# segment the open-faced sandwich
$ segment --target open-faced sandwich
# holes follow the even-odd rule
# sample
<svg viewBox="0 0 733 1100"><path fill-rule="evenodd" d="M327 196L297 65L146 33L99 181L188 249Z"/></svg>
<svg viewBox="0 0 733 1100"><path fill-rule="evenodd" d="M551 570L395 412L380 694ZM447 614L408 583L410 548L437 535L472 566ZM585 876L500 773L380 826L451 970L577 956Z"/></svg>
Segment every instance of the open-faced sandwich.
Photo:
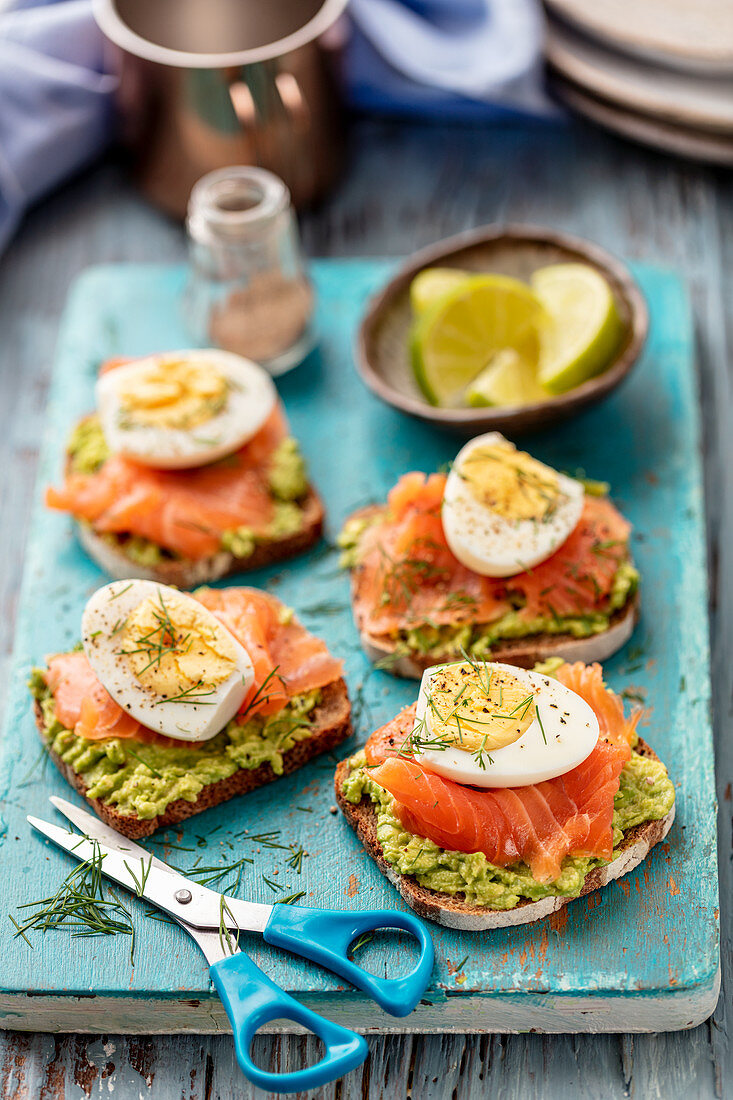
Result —
<svg viewBox="0 0 733 1100"><path fill-rule="evenodd" d="M102 368L96 387L96 413L81 420L67 445L65 482L61 489L50 488L46 495L47 505L70 513L77 520L80 540L89 554L110 575L117 578L143 577L186 588L209 582L234 571L257 568L305 550L319 538L323 521L323 505L308 481L305 466L271 378L261 367L236 355L214 350L193 350L159 354L133 361L114 360Z"/></svg>
<svg viewBox="0 0 733 1100"><path fill-rule="evenodd" d="M191 596L149 580L116 581L99 589L87 603L82 619L82 647L47 658L47 667L34 669L30 683L38 728L53 762L103 819L130 838L145 836L295 770L319 753L332 748L351 734L350 707L341 661L331 656L324 642L308 633L285 605L271 595L253 588L201 589Z"/></svg>
<svg viewBox="0 0 733 1100"><path fill-rule="evenodd" d="M362 509L348 520L340 536L343 563L352 569L352 600L355 619L367 656L397 674L418 679L429 666L457 658L464 651L480 660L490 657L526 667L552 656L585 661L604 660L627 641L635 624L637 575L629 550L630 525L606 497L604 486L570 478L533 459L495 432L473 439L462 448L448 474L407 473L390 492L386 504Z"/></svg>
<svg viewBox="0 0 733 1100"><path fill-rule="evenodd" d="M338 765L335 782L337 801L368 852L412 908L425 917L454 928L473 930L517 925L537 920L633 869L668 832L674 817L674 788L661 761L636 732L640 710L626 718L622 700L604 685L600 665L567 664L556 658L531 671L503 664L468 660L435 667L424 674L418 700L370 737L362 751Z"/></svg>

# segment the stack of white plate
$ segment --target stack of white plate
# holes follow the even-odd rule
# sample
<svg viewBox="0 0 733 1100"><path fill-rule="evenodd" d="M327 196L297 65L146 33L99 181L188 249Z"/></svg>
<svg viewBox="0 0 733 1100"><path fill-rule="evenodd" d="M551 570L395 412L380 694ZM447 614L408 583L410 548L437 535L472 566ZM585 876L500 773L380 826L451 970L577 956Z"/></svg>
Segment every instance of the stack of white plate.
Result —
<svg viewBox="0 0 733 1100"><path fill-rule="evenodd" d="M733 0L544 0L548 22L546 53L551 88L566 105L602 125L633 140L683 156L714 163L733 165Z"/></svg>

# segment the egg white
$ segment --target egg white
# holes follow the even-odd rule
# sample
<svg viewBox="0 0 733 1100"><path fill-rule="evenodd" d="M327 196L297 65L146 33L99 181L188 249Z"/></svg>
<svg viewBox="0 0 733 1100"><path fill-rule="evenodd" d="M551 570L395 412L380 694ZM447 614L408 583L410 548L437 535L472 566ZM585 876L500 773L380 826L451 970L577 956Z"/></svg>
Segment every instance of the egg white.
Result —
<svg viewBox="0 0 733 1100"><path fill-rule="evenodd" d="M583 762L593 750L599 738L599 723L595 712L579 695L551 677L497 662L488 662L488 668L510 672L527 685L527 692L533 691L541 722L535 719L515 743L482 754L484 769L472 753L460 749L416 748L416 757L426 769L459 783L483 788L516 787L527 786L565 774ZM416 712L415 727L417 742L429 740L432 735L430 712L427 703L431 678L443 665L427 669L422 678Z"/></svg>
<svg viewBox="0 0 733 1100"><path fill-rule="evenodd" d="M162 469L178 469L202 466L233 453L250 440L264 424L271 413L277 399L277 392L270 376L257 364L238 355L214 349L196 349L162 353L119 366L101 375L96 383L96 402L103 432L111 451L144 465ZM156 425L136 425L124 428L120 392L137 378L143 377L152 364L172 360L201 361L217 369L231 384L225 407L203 424L190 429L173 428Z"/></svg>
<svg viewBox="0 0 733 1100"><path fill-rule="evenodd" d="M456 558L475 573L498 578L524 572L550 557L567 539L579 522L583 510L584 492L580 482L556 472L560 494L557 509L547 521L511 520L498 514L479 502L458 472L463 461L477 448L505 442L500 433L487 433L468 442L459 453L447 478L442 509L442 523L447 543Z"/></svg>
<svg viewBox="0 0 733 1100"><path fill-rule="evenodd" d="M95 674L107 691L124 710L150 730L184 741L202 741L211 739L236 715L254 681L254 669L248 652L211 612L189 596L173 588L149 580L114 581L97 590L87 603L82 618L82 641L85 654ZM123 633L119 626L143 600L160 595L164 598L191 601L198 614L214 623L229 636L236 653L236 667L229 677L218 685L213 694L206 696L206 702L167 702L155 697L138 683L121 651L124 647Z"/></svg>

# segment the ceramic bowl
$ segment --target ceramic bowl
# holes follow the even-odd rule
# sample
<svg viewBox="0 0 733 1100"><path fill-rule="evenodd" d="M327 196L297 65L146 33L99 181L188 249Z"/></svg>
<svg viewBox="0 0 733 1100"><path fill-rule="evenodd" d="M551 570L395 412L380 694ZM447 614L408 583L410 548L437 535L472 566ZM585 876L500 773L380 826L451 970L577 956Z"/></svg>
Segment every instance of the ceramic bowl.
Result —
<svg viewBox="0 0 733 1100"><path fill-rule="evenodd" d="M386 403L414 417L469 436L494 429L509 434L535 430L560 421L605 398L629 374L638 359L648 332L648 310L642 293L626 265L597 245L579 238L533 225L489 226L447 239L414 255L369 303L359 328L355 351L358 371L366 385ZM567 393L524 406L445 409L429 405L415 381L409 357L409 331L413 320L408 291L414 276L426 267L439 266L509 275L527 281L536 268L560 262L581 262L596 267L612 287L625 333L614 358L603 372Z"/></svg>

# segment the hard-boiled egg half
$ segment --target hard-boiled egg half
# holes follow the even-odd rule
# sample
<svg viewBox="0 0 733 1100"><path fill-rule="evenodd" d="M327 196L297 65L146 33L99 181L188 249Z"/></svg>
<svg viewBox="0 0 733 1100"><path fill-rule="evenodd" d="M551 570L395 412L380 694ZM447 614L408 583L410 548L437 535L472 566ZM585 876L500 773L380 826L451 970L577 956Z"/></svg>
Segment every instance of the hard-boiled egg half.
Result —
<svg viewBox="0 0 733 1100"><path fill-rule="evenodd" d="M210 611L184 592L149 580L115 581L99 589L88 601L82 617L83 649L96 676L119 705L148 729L185 741L199 741L211 739L235 716L255 680L250 654Z"/></svg>
<svg viewBox="0 0 733 1100"><path fill-rule="evenodd" d="M256 434L271 414L277 397L272 379L260 366L235 354L208 349L170 352L153 355L114 368L101 375L96 386L96 402L103 432L112 451L142 464L163 469L189 468L203 465L235 452Z"/></svg>
<svg viewBox="0 0 733 1100"><path fill-rule="evenodd" d="M489 433L472 439L460 451L447 478L442 509L442 522L448 546L458 560L476 573L492 577L502 577L526 571L551 556L569 536L578 523L583 509L584 491L580 482L561 474L517 449L499 433Z"/></svg>
<svg viewBox="0 0 733 1100"><path fill-rule="evenodd" d="M501 663L464 661L435 666L425 672L422 679L411 741L416 756L427 769L459 783L485 788L528 786L566 773L588 758L599 738L599 722L593 710L581 697L552 677Z"/></svg>

